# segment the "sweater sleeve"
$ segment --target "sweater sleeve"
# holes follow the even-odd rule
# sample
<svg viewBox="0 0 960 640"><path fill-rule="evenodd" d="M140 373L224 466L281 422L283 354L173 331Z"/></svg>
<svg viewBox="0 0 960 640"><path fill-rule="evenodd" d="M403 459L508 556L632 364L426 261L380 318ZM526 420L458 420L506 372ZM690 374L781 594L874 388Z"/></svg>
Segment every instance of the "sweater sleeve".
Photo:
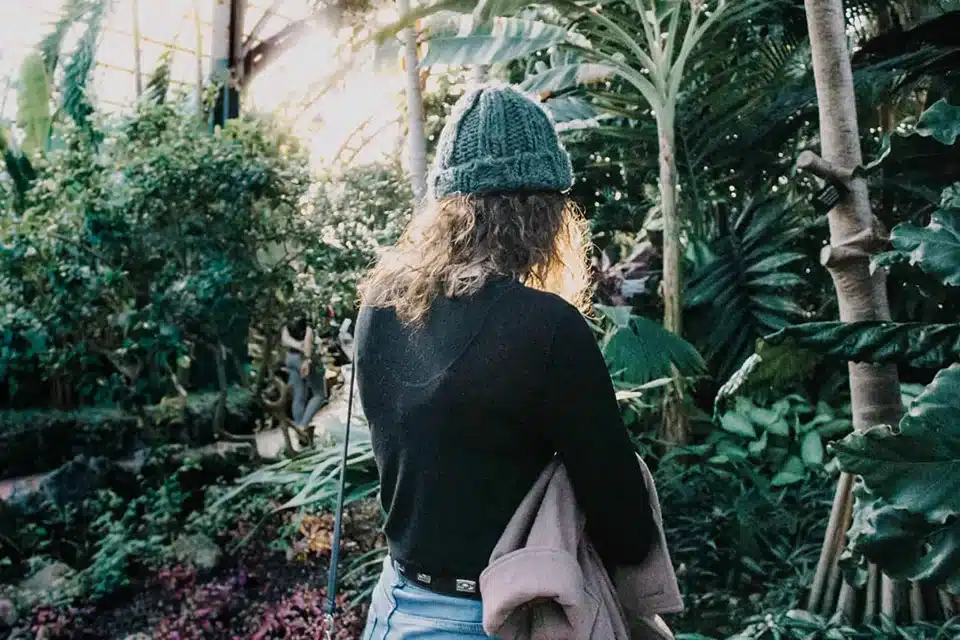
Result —
<svg viewBox="0 0 960 640"><path fill-rule="evenodd" d="M589 326L577 310L567 305L558 319L549 353L546 379L544 428L548 439L567 469L579 505L586 517L587 532L607 568L638 564L644 560L654 541L654 524L648 493L635 451L622 420L609 372Z"/></svg>

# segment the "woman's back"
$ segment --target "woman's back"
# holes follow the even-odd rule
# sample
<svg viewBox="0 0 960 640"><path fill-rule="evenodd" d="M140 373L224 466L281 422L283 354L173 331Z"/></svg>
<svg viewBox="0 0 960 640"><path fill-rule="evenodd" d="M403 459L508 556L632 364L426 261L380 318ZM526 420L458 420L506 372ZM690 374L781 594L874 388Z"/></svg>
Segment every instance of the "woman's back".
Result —
<svg viewBox="0 0 960 640"><path fill-rule="evenodd" d="M643 503L643 485L600 354L586 323L575 309L557 296L531 289L509 278L493 280L468 298L437 298L424 324L415 328L400 322L391 308L364 308L356 331L359 389L371 432L382 483L382 503L387 513L386 532L394 559L442 575L477 576L488 563L489 555L519 503L555 452L559 452L569 469L600 555L622 560L645 554L644 540L651 528L635 507L624 510L617 506L611 487L632 485Z"/></svg>
<svg viewBox="0 0 960 640"><path fill-rule="evenodd" d="M573 182L572 167L548 114L532 99L509 87L472 87L457 101L440 135L428 180L429 192L397 244L385 249L360 289L364 303L354 336L359 392L368 419L379 473L390 553L373 594L364 637L397 640L412 637L435 640L485 637L475 586L509 520L555 453L562 460L594 546L607 567L641 563L650 549L654 528L645 482L621 418L611 379L591 330L576 308L587 298L586 223L566 194Z"/></svg>

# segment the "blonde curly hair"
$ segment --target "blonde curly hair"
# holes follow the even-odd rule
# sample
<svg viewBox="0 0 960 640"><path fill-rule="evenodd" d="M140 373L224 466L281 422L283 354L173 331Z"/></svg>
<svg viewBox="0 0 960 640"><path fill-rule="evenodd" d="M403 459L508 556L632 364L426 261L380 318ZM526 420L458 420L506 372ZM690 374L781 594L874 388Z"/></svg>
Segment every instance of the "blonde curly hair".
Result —
<svg viewBox="0 0 960 640"><path fill-rule="evenodd" d="M517 192L453 195L430 201L411 221L398 243L385 251L360 288L362 303L374 307L392 307L401 321L409 325L422 324L437 296L458 297L473 294L492 278L513 277L531 287L556 293L582 310L589 301L588 228L577 206L561 192L546 192Z"/></svg>

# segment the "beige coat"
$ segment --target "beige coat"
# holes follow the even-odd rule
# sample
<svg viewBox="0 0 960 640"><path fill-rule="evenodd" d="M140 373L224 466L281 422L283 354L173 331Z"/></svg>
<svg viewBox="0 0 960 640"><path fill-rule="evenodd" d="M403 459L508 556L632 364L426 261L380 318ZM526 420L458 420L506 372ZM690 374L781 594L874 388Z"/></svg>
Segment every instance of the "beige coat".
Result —
<svg viewBox="0 0 960 640"><path fill-rule="evenodd" d="M641 566L617 569L611 581L596 551L585 534L585 519L575 502L573 489L565 469L556 459L545 469L512 518L492 554L490 564L480 576L485 633L501 640L633 640L673 637L658 614L682 611L683 604L663 531L660 505L652 477L646 465L641 462L659 535L649 556Z"/></svg>

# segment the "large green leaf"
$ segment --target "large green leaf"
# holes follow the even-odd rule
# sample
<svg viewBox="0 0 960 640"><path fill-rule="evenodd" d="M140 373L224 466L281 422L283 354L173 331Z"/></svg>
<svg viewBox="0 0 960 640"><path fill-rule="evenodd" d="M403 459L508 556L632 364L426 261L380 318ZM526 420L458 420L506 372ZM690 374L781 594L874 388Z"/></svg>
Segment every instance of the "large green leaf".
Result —
<svg viewBox="0 0 960 640"><path fill-rule="evenodd" d="M900 423L899 430L879 427L851 434L832 446L843 470L861 476L867 488L874 494L915 513L922 514L933 523L943 523L960 512L960 363L940 371L922 394L918 396Z"/></svg>
<svg viewBox="0 0 960 640"><path fill-rule="evenodd" d="M891 240L895 251L927 273L935 277L948 286L960 287L960 208L946 208L934 212L928 225L924 227L919 227L909 223L903 223L895 226L891 234ZM950 205L950 199L943 197L944 202Z"/></svg>
<svg viewBox="0 0 960 640"><path fill-rule="evenodd" d="M550 99L544 103L545 107L549 110L556 124L560 124L593 119L601 115L601 112L583 98L571 95L567 95Z"/></svg>
<svg viewBox="0 0 960 640"><path fill-rule="evenodd" d="M582 62L566 64L551 68L527 77L520 86L523 90L538 94L553 93L577 87L602 81L612 76L614 72L612 68L604 64Z"/></svg>
<svg viewBox="0 0 960 640"><path fill-rule="evenodd" d="M882 426L852 434L832 446L842 469L861 478L862 484L856 488L857 504L854 521L850 534L853 551L864 554L894 577L945 583L955 593L960 593L960 364L955 364L940 372L922 394L918 396L896 430Z"/></svg>
<svg viewBox="0 0 960 640"><path fill-rule="evenodd" d="M50 136L52 124L51 103L51 82L41 53L35 53L27 56L21 64L19 81L17 118L20 126L24 131L25 135L22 145L23 150L28 154L40 150L45 150Z"/></svg>
<svg viewBox="0 0 960 640"><path fill-rule="evenodd" d="M421 62L422 66L441 65L486 65L510 61L536 52L565 41L567 33L565 28L544 22L515 18L496 18L491 23L478 26L464 34L454 33L440 33L429 38L426 54Z"/></svg>
<svg viewBox="0 0 960 640"><path fill-rule="evenodd" d="M791 250L790 244L801 228L792 206L776 200L747 200L741 212L733 221L727 234L715 241L710 248L713 258L698 266L687 287L685 305L693 310L702 309L698 318L695 314L690 331L696 331L698 319L704 333L696 343L703 345L705 356L715 368L720 377L727 378L751 355L758 338L803 319L804 312L790 293L807 282L802 275L787 268L799 269L806 258L804 254Z"/></svg>
<svg viewBox="0 0 960 640"><path fill-rule="evenodd" d="M659 324L646 318L629 314L629 310L622 307L612 307L597 305L597 309L613 323L615 328L603 341L602 349L611 372L622 380L632 385L639 385L658 379L672 376L672 364L683 375L696 375L704 372L705 365L700 355L694 347Z"/></svg>
<svg viewBox="0 0 960 640"><path fill-rule="evenodd" d="M953 145L960 133L960 107L950 105L945 99L941 99L925 111L918 120L915 130L917 134L926 137L932 137L944 145Z"/></svg>
<svg viewBox="0 0 960 640"><path fill-rule="evenodd" d="M932 368L941 367L960 360L960 323L949 324L899 323L879 321L866 321L850 323L833 321L800 324L785 328L763 339L774 346L789 342L797 346L849 361L879 363L897 363L920 368Z"/></svg>

